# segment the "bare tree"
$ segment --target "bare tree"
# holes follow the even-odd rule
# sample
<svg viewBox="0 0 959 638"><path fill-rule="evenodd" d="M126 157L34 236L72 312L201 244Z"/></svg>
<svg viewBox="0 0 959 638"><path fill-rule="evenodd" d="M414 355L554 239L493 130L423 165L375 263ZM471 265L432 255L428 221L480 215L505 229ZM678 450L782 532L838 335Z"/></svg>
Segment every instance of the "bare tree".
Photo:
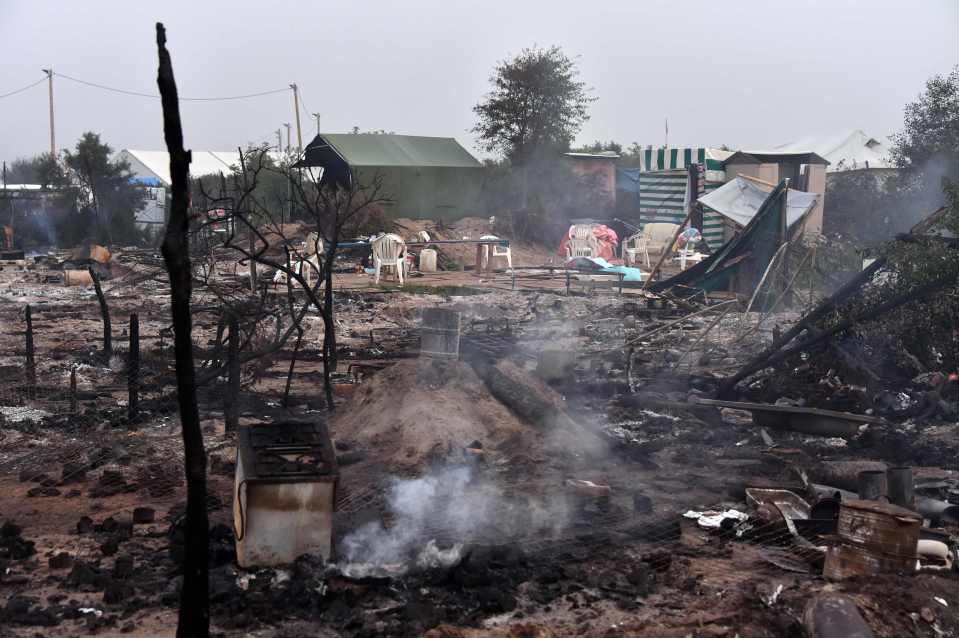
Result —
<svg viewBox="0 0 959 638"><path fill-rule="evenodd" d="M244 333L241 361L246 363L278 351L295 335L296 340L284 395L288 397L290 385L304 333L303 320L312 311L318 314L323 324L324 391L328 410L333 408L332 375L336 365L335 307L333 285L334 261L346 231L360 219L378 209L387 199L383 193L381 176L375 175L366 184L351 178L349 185L326 183L311 169L292 169L290 160L278 165L266 160L267 148L240 151L240 166L228 177L221 178L217 191L213 194L204 186L194 199L201 209L225 211L228 231L208 246L211 264L224 261L272 270L275 276L251 290L219 283L208 275L216 272L214 268L206 269L204 283L222 306L229 307L232 314L243 317ZM266 178L276 183L276 175L283 176L297 224L285 223L290 218L282 206L264 204L257 189ZM209 371L199 377L202 382L223 373L219 356L222 346L222 335L216 342ZM266 320L273 326L273 335L265 341L254 343L257 330ZM197 230L214 223L202 218L201 212ZM280 291L270 286L278 282L284 284Z"/></svg>

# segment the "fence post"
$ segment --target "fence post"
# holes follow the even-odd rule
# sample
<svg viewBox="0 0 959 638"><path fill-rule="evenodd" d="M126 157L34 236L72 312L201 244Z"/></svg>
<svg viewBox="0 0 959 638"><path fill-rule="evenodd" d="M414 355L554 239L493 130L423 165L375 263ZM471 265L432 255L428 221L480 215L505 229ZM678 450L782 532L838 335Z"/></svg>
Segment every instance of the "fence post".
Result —
<svg viewBox="0 0 959 638"><path fill-rule="evenodd" d="M129 342L128 365L128 419L131 423L137 419L139 410L138 401L140 362L140 351L139 322L137 313L131 313L129 320Z"/></svg>
<svg viewBox="0 0 959 638"><path fill-rule="evenodd" d="M72 368L70 376L70 406L71 414L78 415L77 379L76 376L76 368Z"/></svg>
<svg viewBox="0 0 959 638"><path fill-rule="evenodd" d="M238 321L235 315L230 317L228 341L228 357L227 361L228 371L228 386L224 406L225 428L227 432L236 430L238 426L239 412L238 400L239 396L240 376L239 347L239 332Z"/></svg>
<svg viewBox="0 0 959 638"><path fill-rule="evenodd" d="M25 341L26 361L26 372L27 392L29 397L33 398L35 394L37 381L36 376L34 341L33 327L32 322L32 310L30 305L28 304L25 311L26 331Z"/></svg>
<svg viewBox="0 0 959 638"><path fill-rule="evenodd" d="M103 348L105 360L108 364L112 354L112 328L108 305L102 290L99 276L92 266L88 270L91 276L99 303L103 325Z"/></svg>

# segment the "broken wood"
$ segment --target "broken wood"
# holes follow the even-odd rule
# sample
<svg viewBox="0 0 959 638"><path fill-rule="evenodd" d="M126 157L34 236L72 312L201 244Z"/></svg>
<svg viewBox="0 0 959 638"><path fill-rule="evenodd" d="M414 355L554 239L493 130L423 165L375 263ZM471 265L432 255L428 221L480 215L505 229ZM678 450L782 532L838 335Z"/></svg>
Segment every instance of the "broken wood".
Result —
<svg viewBox="0 0 959 638"><path fill-rule="evenodd" d="M880 423L880 419L874 417L814 408L716 400L697 398L695 402L704 405L748 411L752 413L754 424L777 429L786 429L815 435L845 437L855 436L863 424Z"/></svg>
<svg viewBox="0 0 959 638"><path fill-rule="evenodd" d="M823 301L814 309L808 313L793 326L779 337L774 339L772 344L724 382L717 391L717 397L723 397L728 395L738 382L757 371L768 366L770 359L785 346L814 323L834 309L838 303L844 301L853 293L872 278L875 273L887 263L885 258L879 258L851 279L831 296Z"/></svg>
<svg viewBox="0 0 959 638"><path fill-rule="evenodd" d="M191 309L192 277L189 249L189 166L192 154L184 148L177 93L170 55L166 48L166 37L164 24L157 22L156 29L159 62L157 83L160 91L164 123L164 136L170 159L171 191L172 195L169 219L162 247L162 252L170 280L178 401L184 450L187 491L186 528L182 569L183 578L176 636L180 638L195 636L205 638L209 635L208 518L206 508L206 457L197 404L193 354Z"/></svg>

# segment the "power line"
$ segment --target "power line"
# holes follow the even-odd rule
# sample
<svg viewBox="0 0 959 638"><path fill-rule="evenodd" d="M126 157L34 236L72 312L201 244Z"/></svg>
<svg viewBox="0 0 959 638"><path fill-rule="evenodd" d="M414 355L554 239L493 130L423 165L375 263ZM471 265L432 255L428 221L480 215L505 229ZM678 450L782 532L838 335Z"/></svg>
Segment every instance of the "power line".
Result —
<svg viewBox="0 0 959 638"><path fill-rule="evenodd" d="M35 82L28 85L5 94L0 94L0 99L12 96L16 94L20 93L40 84L48 78L44 77L39 80Z"/></svg>
<svg viewBox="0 0 959 638"><path fill-rule="evenodd" d="M58 72L53 72L56 76L81 84L105 90L127 95L159 99L159 95L127 90L88 81L66 75ZM224 101L246 99L280 93L290 91L290 87L242 95L215 97L178 97L182 101Z"/></svg>

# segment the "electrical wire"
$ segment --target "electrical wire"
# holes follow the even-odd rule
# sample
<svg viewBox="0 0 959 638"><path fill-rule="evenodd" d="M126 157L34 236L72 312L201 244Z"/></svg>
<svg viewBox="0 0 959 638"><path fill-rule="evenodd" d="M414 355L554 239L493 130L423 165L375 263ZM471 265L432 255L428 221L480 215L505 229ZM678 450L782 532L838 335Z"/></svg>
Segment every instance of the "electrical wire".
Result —
<svg viewBox="0 0 959 638"><path fill-rule="evenodd" d="M22 92L34 87L47 80L47 78L45 77L37 81L28 85L10 92L4 94L0 94L0 99L4 98L9 97Z"/></svg>
<svg viewBox="0 0 959 638"><path fill-rule="evenodd" d="M54 75L77 83L109 91L127 95L159 99L159 95L127 90L87 81L54 71ZM210 97L178 97L182 101L226 101L252 98L281 93L292 90L289 88L278 89L254 93L232 96Z"/></svg>

